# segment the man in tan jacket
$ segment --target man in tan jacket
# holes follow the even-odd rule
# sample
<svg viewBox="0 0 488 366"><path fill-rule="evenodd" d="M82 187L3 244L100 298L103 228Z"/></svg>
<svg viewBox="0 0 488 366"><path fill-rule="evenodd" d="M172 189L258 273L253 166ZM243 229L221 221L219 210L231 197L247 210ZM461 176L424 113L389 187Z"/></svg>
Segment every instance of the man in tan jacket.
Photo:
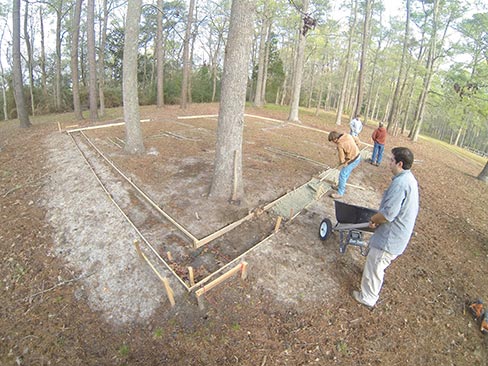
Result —
<svg viewBox="0 0 488 366"><path fill-rule="evenodd" d="M333 142L337 145L337 149L339 158L339 164L340 172L337 193L330 195L334 199L341 199L345 193L346 185L348 179L353 169L359 165L361 159L358 147L354 139L351 135L346 133L342 134L336 131L329 132L328 140Z"/></svg>

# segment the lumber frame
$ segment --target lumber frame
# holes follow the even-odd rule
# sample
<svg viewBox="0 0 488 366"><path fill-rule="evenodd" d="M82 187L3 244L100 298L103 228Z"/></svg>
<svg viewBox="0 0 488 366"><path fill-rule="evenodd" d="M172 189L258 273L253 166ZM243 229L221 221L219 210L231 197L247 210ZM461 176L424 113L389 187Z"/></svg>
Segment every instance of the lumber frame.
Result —
<svg viewBox="0 0 488 366"><path fill-rule="evenodd" d="M90 169L110 199L118 209L156 256L190 293L196 288L201 287L196 292L197 301L201 302L202 295L232 276L240 270L242 280L247 277L248 263L243 261L238 265L216 278L215 277L217 275L246 256L247 254L256 249L269 240L278 232L281 226L282 217L278 216L273 232L255 245L219 269L198 282L194 283L194 272L192 267L188 267L190 287L186 284L157 252L151 244L142 234L135 225L125 214L111 196L107 189L100 180L76 141L72 135L75 132L80 132L88 142L100 155L105 160L128 182L134 187L139 194L151 204L171 222L176 225L179 229L183 228L183 233L188 235L192 242L194 248L198 248L219 237L248 220L257 215L256 212L251 212L246 216L201 239L195 237L165 213L119 169L107 158L103 154L88 138L83 131L124 125L125 122L88 127L65 131L73 140ZM162 276L161 274L154 266L140 248L139 243L135 242L136 249L139 257L145 260L164 285L167 296L172 306L175 306L174 293L170 286L167 278ZM315 131L328 134L328 132L315 128L259 116L244 114L244 116L261 119L282 124L290 125ZM284 194L266 205L261 211L267 211L287 195L292 192L311 182L311 180L303 185L291 191ZM207 118L215 118L219 115L203 115L201 116L188 116L176 117L180 119ZM320 174L321 175L320 182L325 179L336 169L330 168ZM301 213L301 211L294 214L291 210L289 222ZM316 199L320 198L327 191L323 191ZM171 261L171 253L167 252L168 258ZM58 128L62 133L60 124L58 121ZM150 120L141 120L141 122L150 122ZM362 143L367 146L373 146L368 144ZM209 282L213 277L215 279Z"/></svg>
<svg viewBox="0 0 488 366"><path fill-rule="evenodd" d="M225 273L211 282L201 288L195 292L196 297L200 308L203 308L203 303L201 297L207 292L240 271L241 273L241 279L247 279L248 266L247 262L242 262L236 266Z"/></svg>
<svg viewBox="0 0 488 366"><path fill-rule="evenodd" d="M117 123L107 124L102 125L83 127L84 128L71 129L67 129L64 131L68 133L79 132L89 130L99 129L113 127L118 126L125 125L125 122L121 122ZM142 123L151 122L151 120L149 119L143 119L139 121Z"/></svg>
<svg viewBox="0 0 488 366"><path fill-rule="evenodd" d="M109 159L96 147L86 135L82 130L80 132L91 146L99 153L101 157L121 175L126 181L128 183L155 209L163 216L180 230L184 234L191 240L194 246L195 246L198 239L194 236L185 228L164 211L145 193L128 177Z"/></svg>
<svg viewBox="0 0 488 366"><path fill-rule="evenodd" d="M134 241L134 244L136 248L136 250L140 258L144 259L148 264L161 281L162 281L166 291L168 299L169 300L172 307L175 307L174 293L169 284L169 282L167 278L162 276L147 257L142 251L140 248L138 241Z"/></svg>

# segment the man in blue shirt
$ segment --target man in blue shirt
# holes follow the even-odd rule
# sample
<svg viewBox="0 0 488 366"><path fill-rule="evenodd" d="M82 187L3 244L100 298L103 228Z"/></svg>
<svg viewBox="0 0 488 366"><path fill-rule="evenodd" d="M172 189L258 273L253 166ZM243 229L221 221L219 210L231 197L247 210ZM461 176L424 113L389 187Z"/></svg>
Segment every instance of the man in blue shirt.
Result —
<svg viewBox="0 0 488 366"><path fill-rule="evenodd" d="M363 272L361 284L361 291L353 291L352 295L356 301L370 308L374 307L378 299L383 282L385 271L392 261L404 252L412 234L419 208L419 199L418 184L410 169L414 160L413 154L407 147L397 147L391 150L393 155L390 160L389 166L393 175L392 182L384 194L378 212L371 217L369 228L376 229L369 242L369 250Z"/></svg>

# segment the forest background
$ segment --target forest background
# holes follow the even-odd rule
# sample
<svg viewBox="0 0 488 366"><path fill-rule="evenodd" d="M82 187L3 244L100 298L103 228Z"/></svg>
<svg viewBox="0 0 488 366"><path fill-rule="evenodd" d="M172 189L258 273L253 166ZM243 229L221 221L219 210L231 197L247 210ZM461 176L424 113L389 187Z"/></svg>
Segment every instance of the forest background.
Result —
<svg viewBox="0 0 488 366"><path fill-rule="evenodd" d="M265 104L292 105L293 92L299 82L299 106L336 111L338 125L342 115L362 114L366 123L371 119L385 121L391 134L406 133L415 141L419 132L474 151L482 155L488 153L488 90L486 82L488 74L488 12L482 2L453 0L418 1L410 0L388 6L396 12L386 12L384 2L377 0L353 0L334 3L323 1L258 1L255 20L246 99L258 107ZM91 120L96 120L106 113L105 109L122 105L123 55L127 2L118 0L24 1L20 3L20 46L23 90L29 115L74 111L79 120L89 108ZM138 43L137 76L140 105L180 104L183 109L189 103L218 101L230 15L230 1L163 1L142 3ZM2 107L0 113L1 120L17 118L13 84L12 4L3 3L0 10L0 79Z"/></svg>

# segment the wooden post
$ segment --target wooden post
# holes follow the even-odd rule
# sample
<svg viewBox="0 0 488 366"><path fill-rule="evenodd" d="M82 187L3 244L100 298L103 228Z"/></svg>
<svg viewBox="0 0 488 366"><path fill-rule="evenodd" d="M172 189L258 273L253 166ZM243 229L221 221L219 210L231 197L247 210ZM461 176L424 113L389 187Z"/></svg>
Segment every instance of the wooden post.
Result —
<svg viewBox="0 0 488 366"><path fill-rule="evenodd" d="M174 295L173 291L170 286L167 278L162 278L162 281L164 285L167 295L172 307L176 306L175 305Z"/></svg>
<svg viewBox="0 0 488 366"><path fill-rule="evenodd" d="M242 262L241 267L241 279L244 280L247 278L248 268L248 263L246 262Z"/></svg>
<svg viewBox="0 0 488 366"><path fill-rule="evenodd" d="M293 211L294 213L293 208L290 208L290 215L289 219L291 220L293 216Z"/></svg>
<svg viewBox="0 0 488 366"><path fill-rule="evenodd" d="M192 267L190 265L188 268L189 276L190 286L194 286L195 282L194 281L194 271Z"/></svg>
<svg viewBox="0 0 488 366"><path fill-rule="evenodd" d="M173 261L173 259L172 255L170 251L167 252L167 257L169 261Z"/></svg>
<svg viewBox="0 0 488 366"><path fill-rule="evenodd" d="M169 282L167 278L162 276L156 269L149 260L144 254L141 250L138 242L137 239L134 243L136 250L141 258L145 260L163 283L164 286L166 291L167 295L172 307L175 306L174 294L169 284Z"/></svg>
<svg viewBox="0 0 488 366"><path fill-rule="evenodd" d="M280 216L278 216L275 226L274 232L277 232L279 229L281 225L282 219L282 217Z"/></svg>
<svg viewBox="0 0 488 366"><path fill-rule="evenodd" d="M62 132L61 126L59 120L57 123L59 132Z"/></svg>
<svg viewBox="0 0 488 366"><path fill-rule="evenodd" d="M203 293L202 295L198 295L196 296L199 309L202 310L206 309L205 308L203 300Z"/></svg>
<svg viewBox="0 0 488 366"><path fill-rule="evenodd" d="M134 244L136 248L136 250L138 254L141 259L144 259L144 257L140 248L139 242L136 240L135 239Z"/></svg>

